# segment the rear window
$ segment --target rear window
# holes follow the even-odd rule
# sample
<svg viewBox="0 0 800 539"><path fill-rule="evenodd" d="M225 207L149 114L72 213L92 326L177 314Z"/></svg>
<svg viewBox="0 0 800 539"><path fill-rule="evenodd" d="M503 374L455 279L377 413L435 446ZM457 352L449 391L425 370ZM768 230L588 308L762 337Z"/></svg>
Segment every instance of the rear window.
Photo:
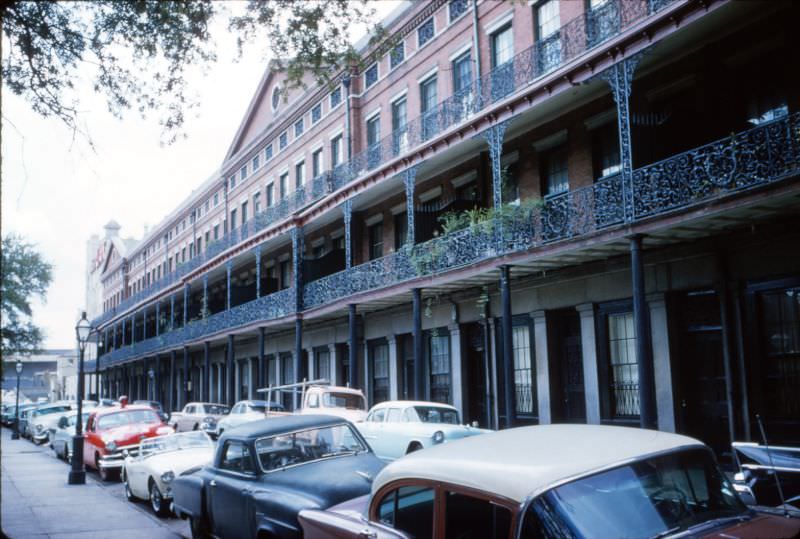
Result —
<svg viewBox="0 0 800 539"><path fill-rule="evenodd" d="M138 423L160 423L161 421L156 412L151 410L134 410L105 415L99 418L97 428L101 430L113 428L124 425Z"/></svg>
<svg viewBox="0 0 800 539"><path fill-rule="evenodd" d="M215 405L205 405L205 413L215 415L223 415L229 413L229 408L225 406Z"/></svg>
<svg viewBox="0 0 800 539"><path fill-rule="evenodd" d="M361 395L346 393L341 393L327 392L323 394L323 405L326 407L331 407L362 410L365 409L365 404L364 399Z"/></svg>

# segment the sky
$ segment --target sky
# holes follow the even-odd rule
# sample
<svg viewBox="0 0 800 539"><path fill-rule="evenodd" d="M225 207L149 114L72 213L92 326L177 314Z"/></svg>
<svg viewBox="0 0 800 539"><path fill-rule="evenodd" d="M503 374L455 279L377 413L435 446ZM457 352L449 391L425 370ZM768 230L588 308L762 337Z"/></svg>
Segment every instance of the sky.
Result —
<svg viewBox="0 0 800 539"><path fill-rule="evenodd" d="M2 87L1 206L0 224L3 236L11 232L18 233L34 244L46 260L54 265L53 278L45 303L34 299L34 322L46 333L43 348L72 348L75 344L74 327L84 303L86 262L86 242L93 233L103 237L103 226L112 218L121 225L120 235L141 239L146 226L156 225L219 167L268 63L262 47L249 47L237 62L234 37L221 26L215 30L218 60L205 74L198 71L189 74L191 91L197 95L200 105L188 115L184 129L188 137L166 146L161 144L162 136L157 110L144 119L130 111L120 121L108 113L104 99L89 90L81 94L81 118L94 143L94 150L82 136L76 136L57 119L39 117L27 102ZM397 2L377 2L379 13L387 13Z"/></svg>

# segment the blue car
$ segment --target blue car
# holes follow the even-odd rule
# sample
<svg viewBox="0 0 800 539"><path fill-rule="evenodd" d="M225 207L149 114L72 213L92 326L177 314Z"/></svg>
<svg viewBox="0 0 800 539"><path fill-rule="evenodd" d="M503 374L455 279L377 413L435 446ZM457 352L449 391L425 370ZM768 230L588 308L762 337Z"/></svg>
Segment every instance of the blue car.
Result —
<svg viewBox="0 0 800 539"><path fill-rule="evenodd" d="M374 455L368 444L350 422L340 417L316 415L291 415L250 422L226 431L219 439L213 463L195 471L190 470L173 480L173 511L180 517L190 519L193 537L245 538L249 537L298 538L302 536L297 515L302 509L323 509L369 493L373 479L384 466L384 462Z"/></svg>

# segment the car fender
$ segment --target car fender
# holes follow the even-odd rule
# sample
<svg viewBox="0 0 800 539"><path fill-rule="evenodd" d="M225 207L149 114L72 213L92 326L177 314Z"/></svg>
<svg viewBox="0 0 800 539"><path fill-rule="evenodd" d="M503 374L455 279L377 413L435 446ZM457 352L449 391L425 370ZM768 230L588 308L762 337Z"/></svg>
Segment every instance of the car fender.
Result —
<svg viewBox="0 0 800 539"><path fill-rule="evenodd" d="M179 517L184 518L188 517L196 519L201 519L205 517L206 499L206 495L205 491L206 483L205 479L194 474L177 477L172 483L173 503L174 511Z"/></svg>

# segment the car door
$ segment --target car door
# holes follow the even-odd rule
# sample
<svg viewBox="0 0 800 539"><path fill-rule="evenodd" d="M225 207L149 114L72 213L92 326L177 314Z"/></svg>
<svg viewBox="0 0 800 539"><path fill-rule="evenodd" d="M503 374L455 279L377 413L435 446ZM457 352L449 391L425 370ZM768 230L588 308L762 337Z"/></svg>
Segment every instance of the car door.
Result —
<svg viewBox="0 0 800 539"><path fill-rule="evenodd" d="M410 439L409 430L410 425L403 420L403 408L388 408L385 420L382 426L381 438L382 450L382 454L389 459L395 459L404 455L409 444Z"/></svg>
<svg viewBox="0 0 800 539"><path fill-rule="evenodd" d="M367 441L375 454L380 458L385 458L383 448L381 437L381 431L383 427L383 422L385 418L386 408L373 409L363 423L357 425L362 435Z"/></svg>
<svg viewBox="0 0 800 539"><path fill-rule="evenodd" d="M237 440L226 440L218 467L213 469L212 477L208 484L213 533L221 537L250 537L252 533L253 515L248 514L253 506L246 501L256 479L255 463L248 445L245 441Z"/></svg>
<svg viewBox="0 0 800 539"><path fill-rule="evenodd" d="M194 420L193 415L195 411L196 406L192 405L187 405L182 416L179 419L180 424L179 431L183 432L192 429Z"/></svg>

